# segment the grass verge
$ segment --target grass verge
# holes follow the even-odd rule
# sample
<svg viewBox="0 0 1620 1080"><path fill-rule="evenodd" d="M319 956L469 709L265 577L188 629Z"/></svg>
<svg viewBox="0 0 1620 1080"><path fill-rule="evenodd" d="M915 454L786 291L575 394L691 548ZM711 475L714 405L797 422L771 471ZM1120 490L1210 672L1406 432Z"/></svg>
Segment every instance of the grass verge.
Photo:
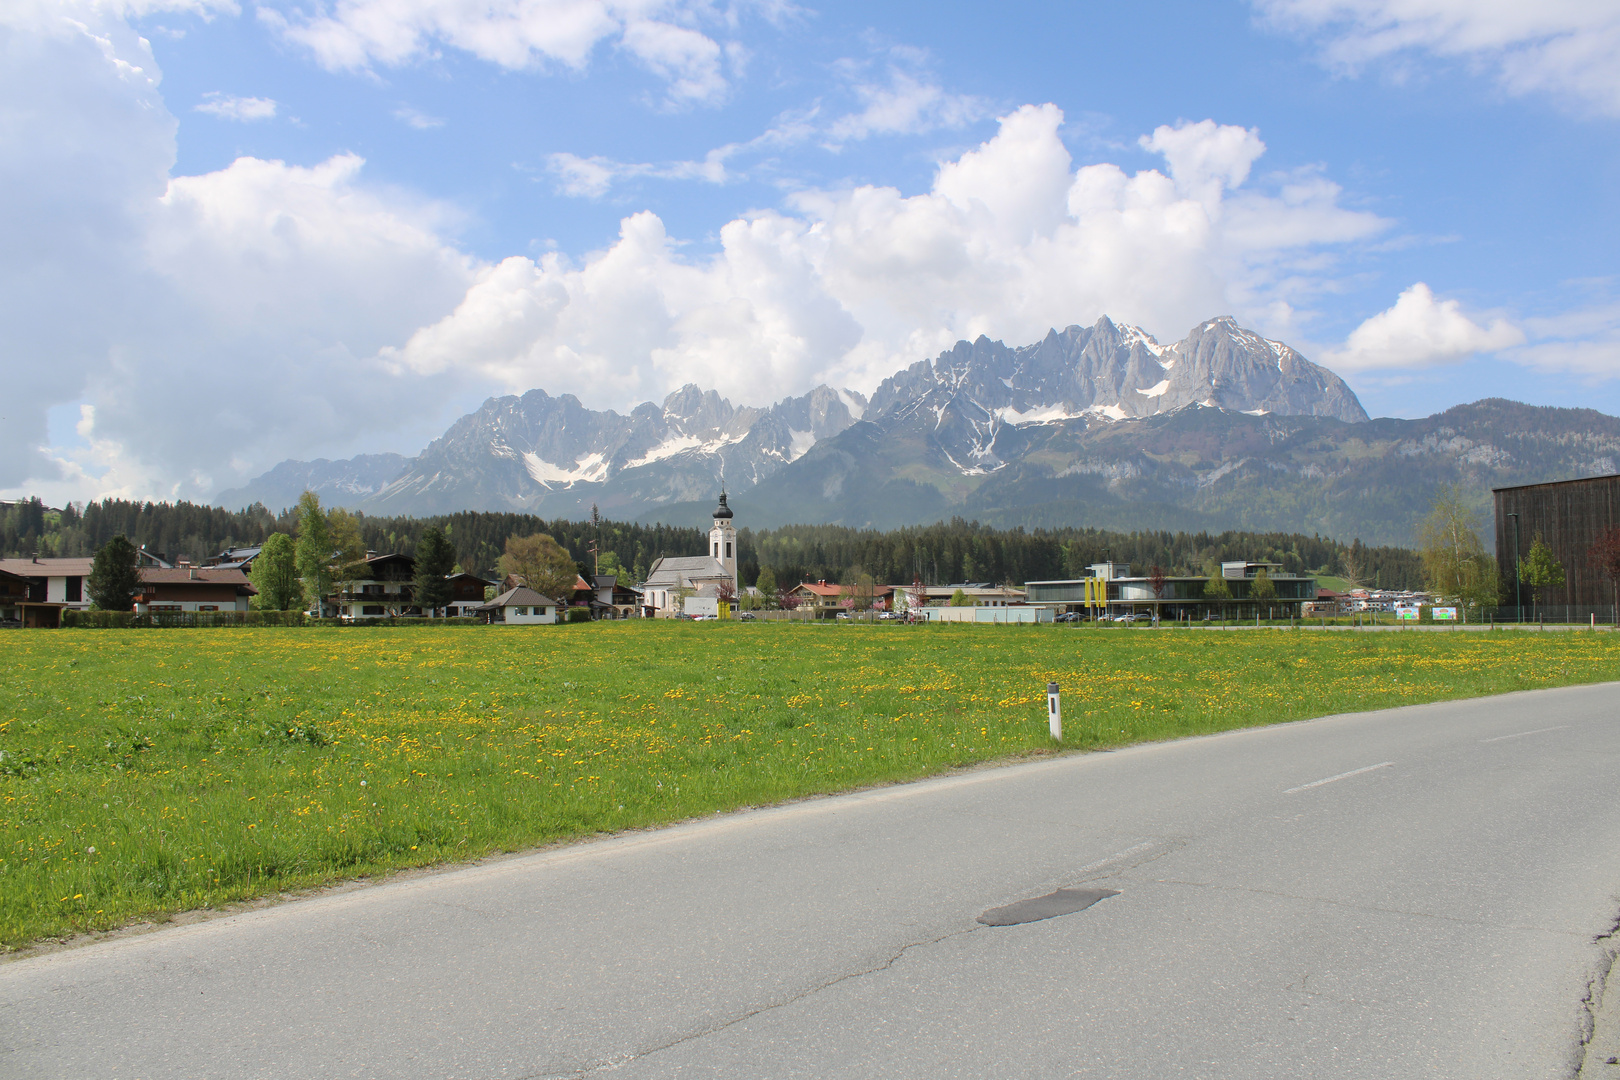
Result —
<svg viewBox="0 0 1620 1080"><path fill-rule="evenodd" d="M1231 634L1065 627L704 624L661 622L480 630L22 631L7 633L6 670L0 677L0 949L313 885L810 795L920 777L967 764L1049 749L1043 696L1048 679L1063 685L1066 749L1102 748L1355 710L1620 678L1620 635L1583 633L1333 634L1274 631Z"/></svg>

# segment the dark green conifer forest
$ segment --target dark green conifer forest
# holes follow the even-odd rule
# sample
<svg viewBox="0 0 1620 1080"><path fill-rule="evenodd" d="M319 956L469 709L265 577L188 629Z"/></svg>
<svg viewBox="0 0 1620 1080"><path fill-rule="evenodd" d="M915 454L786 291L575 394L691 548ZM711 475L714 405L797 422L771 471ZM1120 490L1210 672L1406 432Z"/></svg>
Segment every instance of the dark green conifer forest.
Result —
<svg viewBox="0 0 1620 1080"><path fill-rule="evenodd" d="M1279 562L1287 573L1316 572L1344 577L1352 568L1365 584L1387 588L1421 588L1422 572L1416 551L1286 533L1136 531L1128 533L1085 528L1000 529L955 519L885 532L830 525L794 525L771 530L739 530L740 577L752 585L762 565L771 567L778 583L852 580L863 571L882 583L1019 582L1084 576L1087 565L1106 560L1129 563L1140 574L1157 565L1170 575L1201 573L1210 562L1244 559ZM293 514L276 515L259 504L237 511L185 502L146 503L112 499L54 510L31 498L0 509L0 556L91 556L116 534L168 558L185 555L197 562L228 547L257 545L274 532L297 533ZM464 512L422 519L358 516L363 541L373 551L411 553L429 525L441 527L462 569L491 576L508 536L549 533L588 571L592 542L641 579L659 556L702 555L708 547L705 531L659 524L554 520L503 512Z"/></svg>

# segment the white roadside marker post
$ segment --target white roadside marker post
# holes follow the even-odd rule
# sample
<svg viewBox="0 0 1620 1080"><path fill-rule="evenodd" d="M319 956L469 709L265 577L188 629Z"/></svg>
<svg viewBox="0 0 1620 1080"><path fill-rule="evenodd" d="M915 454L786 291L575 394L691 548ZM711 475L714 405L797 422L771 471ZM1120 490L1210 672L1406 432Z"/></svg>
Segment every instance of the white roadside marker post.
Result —
<svg viewBox="0 0 1620 1080"><path fill-rule="evenodd" d="M1062 726L1059 687L1056 682L1049 682L1047 689L1049 720L1049 729L1052 740L1062 742Z"/></svg>

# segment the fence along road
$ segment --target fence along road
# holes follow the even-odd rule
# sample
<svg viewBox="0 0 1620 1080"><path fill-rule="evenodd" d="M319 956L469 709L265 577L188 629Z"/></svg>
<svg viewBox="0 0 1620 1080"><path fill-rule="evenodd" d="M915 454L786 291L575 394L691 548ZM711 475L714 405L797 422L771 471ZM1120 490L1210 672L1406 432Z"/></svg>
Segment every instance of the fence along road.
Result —
<svg viewBox="0 0 1620 1080"><path fill-rule="evenodd" d="M624 1077L1555 1077L1579 1067L1589 998L1599 995L1620 898L1620 737L1614 684L1406 708L1028 764L735 815L389 883L0 965L0 1075L8 1077L575 1077L611 1070ZM1008 926L976 921L993 908L1002 922L1028 912L1072 912Z"/></svg>

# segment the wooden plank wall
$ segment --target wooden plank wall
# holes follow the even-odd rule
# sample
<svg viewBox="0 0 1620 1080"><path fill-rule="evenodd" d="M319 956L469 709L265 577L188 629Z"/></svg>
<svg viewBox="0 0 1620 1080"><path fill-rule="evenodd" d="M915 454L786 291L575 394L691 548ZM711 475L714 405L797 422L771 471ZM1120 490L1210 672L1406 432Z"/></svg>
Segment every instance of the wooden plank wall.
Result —
<svg viewBox="0 0 1620 1080"><path fill-rule="evenodd" d="M1539 536L1563 566L1567 580L1563 589L1548 589L1540 600L1553 605L1610 605L1615 601L1608 581L1590 565L1589 548L1599 534L1620 524L1620 475L1607 476L1494 490L1496 550L1506 603L1513 604L1514 560L1514 523L1509 514L1519 513L1519 555L1526 557L1534 539ZM1526 606L1534 602L1527 586L1522 597Z"/></svg>

